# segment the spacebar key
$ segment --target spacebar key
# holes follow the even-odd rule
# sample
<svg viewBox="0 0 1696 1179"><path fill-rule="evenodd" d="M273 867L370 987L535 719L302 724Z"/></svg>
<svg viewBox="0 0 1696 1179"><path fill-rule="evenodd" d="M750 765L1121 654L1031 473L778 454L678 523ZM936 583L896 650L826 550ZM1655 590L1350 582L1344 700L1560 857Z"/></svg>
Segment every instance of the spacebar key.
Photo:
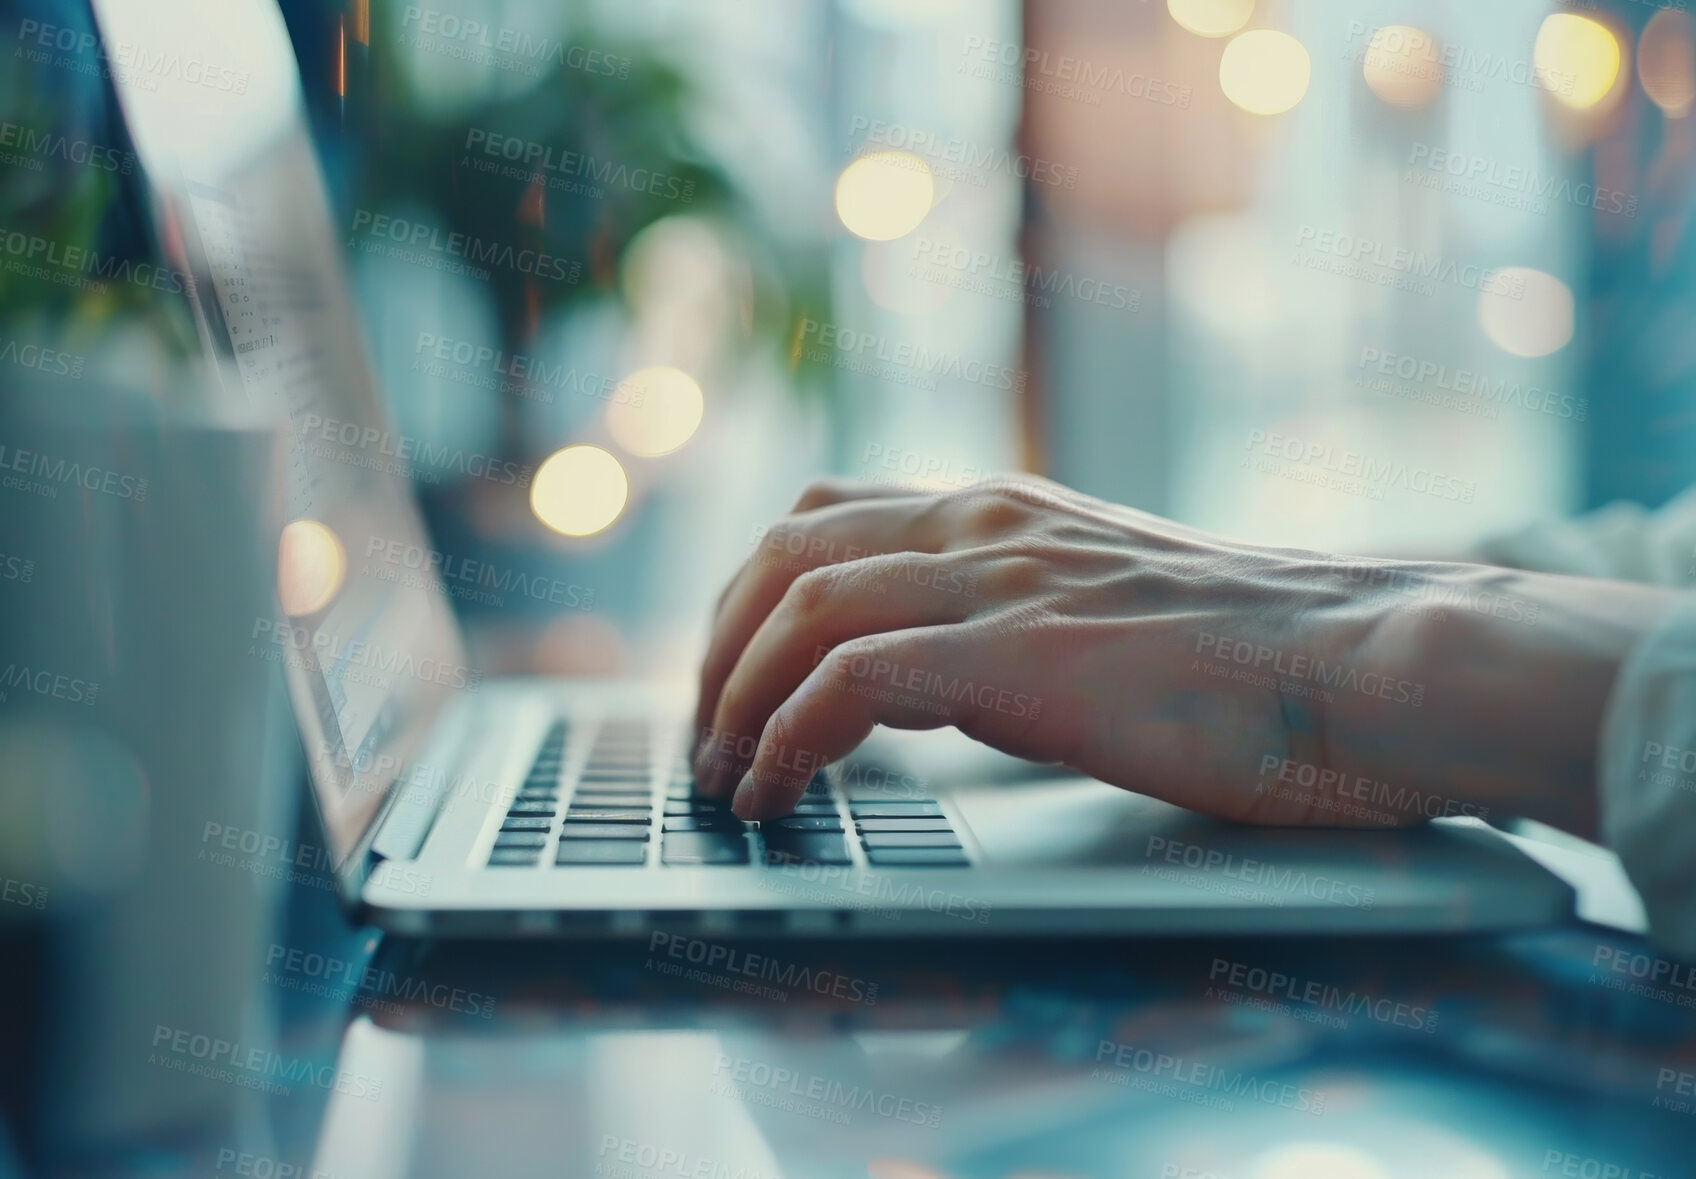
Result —
<svg viewBox="0 0 1696 1179"><path fill-rule="evenodd" d="M749 852L746 838L741 831L703 831L699 832L668 832L663 835L661 850L662 861L669 865L716 865L745 864L749 862Z"/></svg>

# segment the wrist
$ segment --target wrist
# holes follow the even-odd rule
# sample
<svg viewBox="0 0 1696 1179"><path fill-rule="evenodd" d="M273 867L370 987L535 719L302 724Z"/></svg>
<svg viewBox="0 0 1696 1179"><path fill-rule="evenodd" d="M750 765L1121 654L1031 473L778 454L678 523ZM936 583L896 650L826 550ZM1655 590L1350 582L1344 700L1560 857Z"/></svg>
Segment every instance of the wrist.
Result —
<svg viewBox="0 0 1696 1179"><path fill-rule="evenodd" d="M1329 754L1338 765L1422 792L1434 792L1450 807L1471 807L1492 817L1527 816L1589 838L1597 833L1596 756L1607 699L1626 655L1674 601L1670 592L1637 586L1461 565L1412 563L1391 566L1368 602L1374 622L1361 648L1361 663L1422 687L1419 701L1339 699L1329 715Z"/></svg>

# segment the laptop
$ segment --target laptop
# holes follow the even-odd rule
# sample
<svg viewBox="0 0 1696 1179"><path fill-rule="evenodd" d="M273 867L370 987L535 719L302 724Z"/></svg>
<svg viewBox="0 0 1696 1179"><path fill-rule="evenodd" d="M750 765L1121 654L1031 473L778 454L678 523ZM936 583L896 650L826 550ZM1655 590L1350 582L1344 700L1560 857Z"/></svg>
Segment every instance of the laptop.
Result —
<svg viewBox="0 0 1696 1179"><path fill-rule="evenodd" d="M352 918L406 934L469 937L644 937L663 929L750 935L917 937L1005 935L1424 932L1535 927L1571 918L1572 892L1481 823L1459 819L1397 832L1258 830L1221 823L1084 778L992 782L966 773L924 778L852 762L819 773L790 817L750 825L692 794L685 699L652 684L483 679L467 665L461 635L435 563L362 562L374 541L403 553L431 554L412 481L437 455L395 430L362 346L345 251L407 251L421 265L455 261L434 232L378 230L380 214L362 210L338 226L305 125L297 66L274 0L93 0L100 44L81 47L113 86L165 264L180 274L210 374L203 417L235 428L274 427L287 483L275 616L256 619L246 642L283 668L335 887Z"/></svg>

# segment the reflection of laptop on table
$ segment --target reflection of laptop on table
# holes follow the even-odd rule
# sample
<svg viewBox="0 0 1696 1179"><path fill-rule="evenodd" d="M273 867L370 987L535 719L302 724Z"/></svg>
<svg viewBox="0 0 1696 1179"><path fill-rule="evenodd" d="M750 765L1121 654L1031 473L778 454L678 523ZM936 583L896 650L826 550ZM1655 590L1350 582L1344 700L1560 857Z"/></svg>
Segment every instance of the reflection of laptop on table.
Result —
<svg viewBox="0 0 1696 1179"><path fill-rule="evenodd" d="M438 578L428 568L396 579L347 559L376 542L430 552L409 482L418 456L392 434L361 348L337 232L303 121L293 56L272 0L94 0L116 87L173 259L194 275L196 318L215 373L220 419L287 423L290 501L280 550L279 611L236 640L283 664L342 898L352 914L399 931L464 935L639 934L664 923L729 933L864 934L1355 931L1501 928L1563 920L1572 911L1569 891L1489 831L1452 823L1401 833L1266 831L1226 826L1085 779L1015 787L920 788L913 780L834 771L819 777L793 817L753 826L689 795L681 704L637 683L483 682L464 666L460 636Z"/></svg>

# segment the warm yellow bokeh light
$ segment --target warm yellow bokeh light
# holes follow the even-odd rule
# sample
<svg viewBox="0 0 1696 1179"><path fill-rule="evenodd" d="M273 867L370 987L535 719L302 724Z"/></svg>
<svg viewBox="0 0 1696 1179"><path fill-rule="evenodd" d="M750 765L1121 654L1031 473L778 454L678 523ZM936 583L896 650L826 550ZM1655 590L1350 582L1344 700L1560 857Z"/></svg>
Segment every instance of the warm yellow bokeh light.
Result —
<svg viewBox="0 0 1696 1179"><path fill-rule="evenodd" d="M1180 26L1193 33L1206 37L1222 37L1231 35L1244 27L1253 13L1256 0L1168 0L1169 13Z"/></svg>
<svg viewBox="0 0 1696 1179"><path fill-rule="evenodd" d="M1534 44L1533 63L1540 82L1559 101L1575 109L1584 109L1596 105L1610 92L1618 76L1620 63L1620 46L1613 34L1603 25L1589 18L1569 13L1553 13L1544 19Z"/></svg>
<svg viewBox="0 0 1696 1179"><path fill-rule="evenodd" d="M835 187L835 209L844 226L855 235L873 242L897 239L917 228L931 209L936 190L929 164L914 154L897 151L877 151L856 158L841 173Z"/></svg>
<svg viewBox="0 0 1696 1179"><path fill-rule="evenodd" d="M702 420L704 400L701 388L688 374L674 367L657 366L640 370L621 381L607 410L607 426L614 439L629 452L644 457L660 456L677 450L693 436Z"/></svg>
<svg viewBox="0 0 1696 1179"><path fill-rule="evenodd" d="M1420 29L1402 25L1387 25L1375 32L1363 59L1364 81L1378 98L1390 105L1402 109L1417 109L1429 104L1436 96L1442 84L1441 54L1430 34Z"/></svg>
<svg viewBox="0 0 1696 1179"><path fill-rule="evenodd" d="M601 447L581 444L566 447L549 456L537 471L531 489L531 507L537 518L554 531L570 536L587 536L601 531L618 518L628 501L629 486L627 476L616 458Z"/></svg>
<svg viewBox="0 0 1696 1179"><path fill-rule="evenodd" d="M1550 354L1565 346L1573 336L1575 306L1573 293L1561 280L1543 271L1522 267L1506 267L1497 272L1497 282L1479 297L1478 317L1481 328L1491 341L1510 354L1523 357L1538 357Z"/></svg>
<svg viewBox="0 0 1696 1179"><path fill-rule="evenodd" d="M1304 46L1294 37L1276 30L1258 29L1241 34L1226 46L1220 61L1220 85L1227 98L1238 107L1255 114L1270 115L1282 113L1296 106L1307 91L1311 72L1310 58Z"/></svg>
<svg viewBox="0 0 1696 1179"><path fill-rule="evenodd" d="M1687 13L1668 8L1658 11L1647 23L1639 39L1637 67L1639 79L1646 95L1670 118L1680 118L1689 112L1696 101L1696 25Z"/></svg>
<svg viewBox="0 0 1696 1179"><path fill-rule="evenodd" d="M277 588L279 602L286 615L299 617L316 613L331 602L344 584L347 566L344 547L337 536L329 527L314 519L299 519L284 526L279 540Z"/></svg>

